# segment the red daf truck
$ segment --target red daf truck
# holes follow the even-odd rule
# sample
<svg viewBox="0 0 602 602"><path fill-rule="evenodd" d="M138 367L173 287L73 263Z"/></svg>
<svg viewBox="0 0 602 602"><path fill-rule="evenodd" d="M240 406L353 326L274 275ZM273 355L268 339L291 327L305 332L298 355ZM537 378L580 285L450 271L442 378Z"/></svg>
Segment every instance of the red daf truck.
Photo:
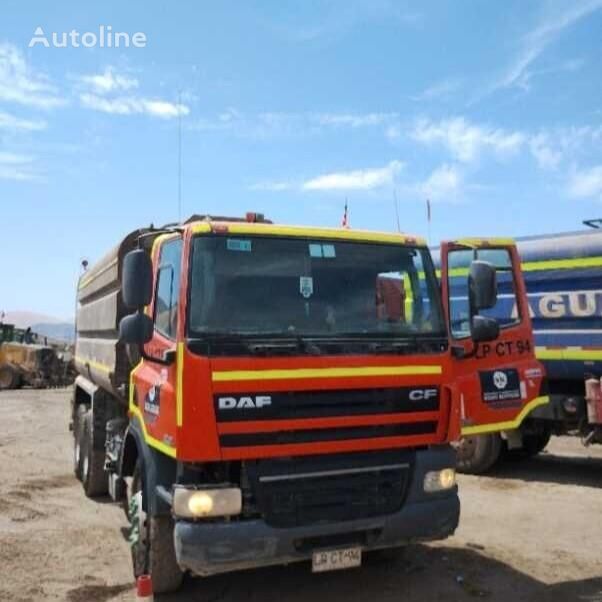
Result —
<svg viewBox="0 0 602 602"><path fill-rule="evenodd" d="M460 240L443 244L441 288L425 241L414 236L353 230L274 225L255 213L243 219L195 216L183 224L134 231L79 280L76 359L78 374L73 397L74 464L87 496L108 494L128 506L134 574L151 573L156 592L177 589L185 572L203 575L309 559L315 572L357 566L366 551L399 547L409 542L442 539L453 533L459 521L459 502L455 480L455 454L450 444L459 439L462 428L489 433L517 424L534 407L547 401L542 367L535 358L525 290L515 247L509 240ZM472 256L465 283L470 315L467 324L449 324L448 265ZM496 265L503 265L513 280L519 318L503 325L488 315L496 306Z"/></svg>

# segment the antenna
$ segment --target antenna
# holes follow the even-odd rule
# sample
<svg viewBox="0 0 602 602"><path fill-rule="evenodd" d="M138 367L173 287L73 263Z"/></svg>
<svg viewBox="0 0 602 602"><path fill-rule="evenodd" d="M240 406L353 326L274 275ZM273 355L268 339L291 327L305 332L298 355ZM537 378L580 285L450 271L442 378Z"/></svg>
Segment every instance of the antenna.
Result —
<svg viewBox="0 0 602 602"><path fill-rule="evenodd" d="M181 91L179 88L178 93L178 104L177 108L178 112L178 172L177 176L178 180L177 187L178 217L178 223L181 223L182 219L182 130Z"/></svg>
<svg viewBox="0 0 602 602"><path fill-rule="evenodd" d="M399 214L398 201L397 197L396 188L394 188L393 191L393 195L395 214L396 218L397 232L399 233L401 232Z"/></svg>

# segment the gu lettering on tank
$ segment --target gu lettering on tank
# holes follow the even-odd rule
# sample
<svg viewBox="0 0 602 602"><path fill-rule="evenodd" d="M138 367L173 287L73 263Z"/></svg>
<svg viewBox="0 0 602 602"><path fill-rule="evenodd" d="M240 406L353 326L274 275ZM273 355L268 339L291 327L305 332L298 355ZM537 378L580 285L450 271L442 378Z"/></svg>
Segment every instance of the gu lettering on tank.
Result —
<svg viewBox="0 0 602 602"><path fill-rule="evenodd" d="M498 369L498 370L479 372L483 401L497 408L504 408L520 406L522 397L520 380L518 371L515 369Z"/></svg>

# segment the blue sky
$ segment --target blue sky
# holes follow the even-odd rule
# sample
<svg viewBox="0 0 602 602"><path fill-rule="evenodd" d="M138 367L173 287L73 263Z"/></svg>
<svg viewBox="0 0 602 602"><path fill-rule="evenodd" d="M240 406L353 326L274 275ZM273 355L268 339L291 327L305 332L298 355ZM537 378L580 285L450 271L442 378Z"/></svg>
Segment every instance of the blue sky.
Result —
<svg viewBox="0 0 602 602"><path fill-rule="evenodd" d="M432 202L431 242L461 235L521 235L578 229L582 220L602 215L602 0L509 2L354 0L319 2L61 2L3 1L0 25L0 188L2 272L0 310L29 309L65 318L73 315L75 281L82 258L97 259L130 229L150 223L161 224L178 218L178 121L182 128L182 213L240 214L255 209L282 223L338 225L348 197L351 227L391 230L396 228L393 195L397 195L402 230L427 235L425 198ZM146 46L123 48L28 46L38 26L50 42L53 32L97 32L101 25L129 34L145 33Z"/></svg>

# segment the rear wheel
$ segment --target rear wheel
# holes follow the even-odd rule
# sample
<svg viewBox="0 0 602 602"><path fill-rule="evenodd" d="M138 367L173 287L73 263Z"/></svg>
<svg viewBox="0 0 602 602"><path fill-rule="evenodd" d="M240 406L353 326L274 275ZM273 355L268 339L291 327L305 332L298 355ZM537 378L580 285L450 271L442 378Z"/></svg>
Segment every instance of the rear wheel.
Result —
<svg viewBox="0 0 602 602"><path fill-rule="evenodd" d="M73 455L74 474L78 480L82 481L82 466L83 460L82 453L82 444L84 436L84 417L87 410L86 406L80 404L77 408L75 413L73 427L74 444Z"/></svg>
<svg viewBox="0 0 602 602"><path fill-rule="evenodd" d="M183 573L177 563L174 544L174 522L171 516L150 516L144 510L143 496L144 494L142 464L138 462L129 486L130 490L127 496L129 500L130 542L134 577L144 574L148 574L152 577L153 588L156 593L163 593L175 591L180 587L183 579Z"/></svg>
<svg viewBox="0 0 602 602"><path fill-rule="evenodd" d="M496 433L488 434L464 437L461 440L456 449L457 457L457 468L459 472L471 474L483 474L493 466L499 458L502 450L502 442L501 437Z"/></svg>
<svg viewBox="0 0 602 602"><path fill-rule="evenodd" d="M13 366L9 364L0 365L0 390L6 390L15 389L20 386L21 377L17 369Z"/></svg>
<svg viewBox="0 0 602 602"><path fill-rule="evenodd" d="M82 483L86 496L91 497L96 497L104 495L108 492L108 474L104 471L105 452L104 447L97 449L100 446L95 442L92 410L87 410L83 417L83 432L80 449L81 459L81 477Z"/></svg>

